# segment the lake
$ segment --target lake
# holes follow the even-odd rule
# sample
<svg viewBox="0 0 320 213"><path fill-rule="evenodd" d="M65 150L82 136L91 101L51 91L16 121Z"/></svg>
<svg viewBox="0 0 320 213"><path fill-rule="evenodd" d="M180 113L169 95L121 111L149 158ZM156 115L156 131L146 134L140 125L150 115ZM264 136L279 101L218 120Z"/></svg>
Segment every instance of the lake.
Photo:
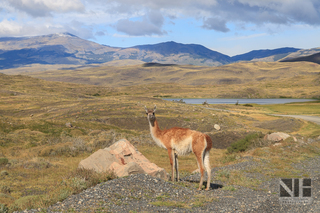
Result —
<svg viewBox="0 0 320 213"><path fill-rule="evenodd" d="M202 99L198 98L200 99L183 99L184 102L188 104L203 104L206 100L208 104L236 104L238 101L238 104L258 104L262 105L267 104L282 104L296 102L302 102L317 101L314 99L288 99L284 98L278 99ZM174 99L166 98L162 100L174 101L178 101L182 99Z"/></svg>

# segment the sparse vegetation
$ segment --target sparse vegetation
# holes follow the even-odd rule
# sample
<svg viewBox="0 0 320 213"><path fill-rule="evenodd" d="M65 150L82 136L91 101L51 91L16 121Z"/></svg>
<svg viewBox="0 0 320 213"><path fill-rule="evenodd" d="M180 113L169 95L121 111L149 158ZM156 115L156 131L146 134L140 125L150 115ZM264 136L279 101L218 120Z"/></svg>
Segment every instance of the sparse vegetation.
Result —
<svg viewBox="0 0 320 213"><path fill-rule="evenodd" d="M234 191L237 189L233 187L235 186L225 186L221 189L224 190L230 191Z"/></svg>
<svg viewBox="0 0 320 213"><path fill-rule="evenodd" d="M301 146L293 141L285 141L284 145L291 151L285 153L278 147L273 147L272 144L262 143L261 136L271 131L265 127L264 121L274 121L278 120L267 113L280 113L320 115L320 102L246 107L242 105L211 105L204 107L165 101L159 98L168 97L212 97L222 94L229 96L242 93L248 94L247 86L223 85L204 85L200 87L172 84L147 84L118 88L46 81L25 76L11 76L0 74L0 82L3 86L0 92L0 188L2 195L0 199L0 207L6 211L23 210L27 208L44 208L71 195L96 184L114 178L113 174L97 174L91 171L77 170L78 163L98 149L107 147L122 138L126 138L137 147L139 151L154 163L170 172L170 167L167 151L156 146L150 136L143 106L156 104L160 113L159 124L166 129L176 126L186 127L210 134L215 140L210 159L212 165L222 166L240 162L242 154L270 160L270 169L264 168L267 174L275 176L283 175L290 176L296 174L286 166L293 159L298 161L313 156L319 155L318 143ZM257 186L256 180L246 178L243 173L221 172L219 178L228 183L223 189L231 191L238 184L245 186ZM299 134L306 138L317 138L320 133L319 125L293 119L288 124L293 125L299 122L299 126L291 130L290 134ZM179 157L179 167L187 176L197 168L196 160L193 155ZM170 201L160 196L157 205L181 206L185 208L205 205L208 198L201 198L186 207L182 202ZM269 97L269 90L253 84L254 89L249 91L252 98L257 95ZM301 85L293 88L279 82L269 82L269 89L281 84L279 92L301 90ZM311 94L317 96L311 85L303 91L307 96ZM213 124L219 124L222 129L218 132L213 129ZM239 138L243 140L232 147L226 150L228 144L234 144ZM301 84L308 82L312 78L306 77ZM256 133L244 138L248 131ZM65 127L67 122L72 123L73 127ZM149 67L149 69L158 69L159 67ZM171 69L180 69L177 65ZM216 112L215 108L223 109ZM212 92L213 87L216 92Z"/></svg>

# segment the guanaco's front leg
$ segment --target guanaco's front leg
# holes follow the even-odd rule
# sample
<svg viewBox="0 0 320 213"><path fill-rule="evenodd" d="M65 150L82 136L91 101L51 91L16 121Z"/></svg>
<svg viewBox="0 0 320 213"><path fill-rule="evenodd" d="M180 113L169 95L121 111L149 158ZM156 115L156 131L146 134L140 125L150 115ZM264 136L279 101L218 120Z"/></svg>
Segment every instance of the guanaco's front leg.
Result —
<svg viewBox="0 0 320 213"><path fill-rule="evenodd" d="M174 150L170 149L166 149L168 150L168 153L170 161L172 173L171 181L174 181L174 176L175 162Z"/></svg>
<svg viewBox="0 0 320 213"><path fill-rule="evenodd" d="M174 150L174 162L176 174L177 180L177 182L179 182L179 178L180 180L179 176L178 161L178 156L176 152Z"/></svg>

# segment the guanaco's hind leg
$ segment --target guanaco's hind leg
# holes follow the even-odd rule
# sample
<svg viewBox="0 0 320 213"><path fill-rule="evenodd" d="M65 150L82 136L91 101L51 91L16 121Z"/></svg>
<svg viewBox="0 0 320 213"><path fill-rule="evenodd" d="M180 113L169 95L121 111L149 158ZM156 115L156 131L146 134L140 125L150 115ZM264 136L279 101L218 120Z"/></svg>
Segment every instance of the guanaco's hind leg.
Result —
<svg viewBox="0 0 320 213"><path fill-rule="evenodd" d="M204 165L206 169L207 173L207 186L205 190L209 190L210 189L211 177L211 171L209 159L209 151L205 151L204 156Z"/></svg>
<svg viewBox="0 0 320 213"><path fill-rule="evenodd" d="M204 170L203 159L202 155L197 155L197 160L201 176L200 179L199 186L198 190L201 190L202 189L204 174Z"/></svg>
<svg viewBox="0 0 320 213"><path fill-rule="evenodd" d="M207 172L207 185L205 190L209 190L210 189L211 177L211 170L209 160L209 151L204 151L203 156L197 157L198 165L200 170L201 176L198 190L201 190L203 184L204 174L204 170L208 171Z"/></svg>

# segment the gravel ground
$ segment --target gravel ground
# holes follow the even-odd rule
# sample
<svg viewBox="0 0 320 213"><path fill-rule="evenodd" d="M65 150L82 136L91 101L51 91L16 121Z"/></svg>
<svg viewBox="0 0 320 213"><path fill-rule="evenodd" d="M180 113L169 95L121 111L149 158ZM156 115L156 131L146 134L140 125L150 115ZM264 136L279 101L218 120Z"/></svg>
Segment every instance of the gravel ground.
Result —
<svg viewBox="0 0 320 213"><path fill-rule="evenodd" d="M251 168L263 166L263 163L259 163L251 158L244 159L245 161L237 164L213 169L212 172L214 177L211 184L211 190L207 191L200 191L196 190L200 178L199 174L191 175L184 178L178 183L173 183L169 182L143 174L132 175L128 177L115 179L98 185L84 191L79 194L73 195L62 202L59 202L45 210L27 210L23 212L36 212L40 211L53 212L300 212L320 212L320 157L293 165L303 173L309 174L312 180L312 195L313 203L307 205L299 204L281 205L279 201L279 178L270 179L261 174L256 174L248 173L248 176L254 176L262 181L260 186L256 190L240 186L233 186L235 190L227 190L223 188L227 184L218 180L216 175L220 170L229 171L239 171L244 172Z"/></svg>

